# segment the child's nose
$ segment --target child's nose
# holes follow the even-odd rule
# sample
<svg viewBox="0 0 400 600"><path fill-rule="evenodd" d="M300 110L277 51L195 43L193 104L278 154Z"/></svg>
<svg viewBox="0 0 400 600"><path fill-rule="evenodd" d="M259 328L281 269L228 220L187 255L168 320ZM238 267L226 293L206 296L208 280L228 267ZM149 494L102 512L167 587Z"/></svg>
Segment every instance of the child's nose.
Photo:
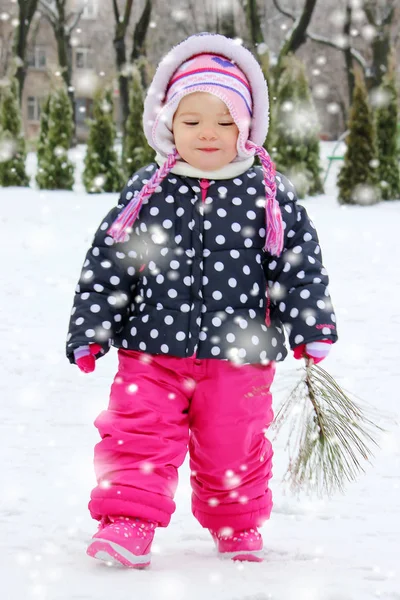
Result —
<svg viewBox="0 0 400 600"><path fill-rule="evenodd" d="M201 132L200 133L200 138L203 139L214 139L218 136L217 135L214 129L209 127L210 128L203 128Z"/></svg>

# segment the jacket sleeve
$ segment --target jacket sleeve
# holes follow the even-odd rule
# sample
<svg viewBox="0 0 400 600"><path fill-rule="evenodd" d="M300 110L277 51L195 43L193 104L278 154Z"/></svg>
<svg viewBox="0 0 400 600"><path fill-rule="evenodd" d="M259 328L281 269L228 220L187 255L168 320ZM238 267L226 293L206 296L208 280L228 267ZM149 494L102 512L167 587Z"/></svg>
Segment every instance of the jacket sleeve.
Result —
<svg viewBox="0 0 400 600"><path fill-rule="evenodd" d="M304 207L298 204L294 188L290 181L282 175L277 174L277 198L281 208L284 225L284 248L280 258L270 257L264 263L272 309L271 316L279 317L284 325L289 337L289 342L292 349L296 346L318 340L331 340L334 344L337 340L336 319L328 288L329 278L323 263L317 232Z"/></svg>
<svg viewBox="0 0 400 600"><path fill-rule="evenodd" d="M111 210L102 221L94 236L93 242L87 253L76 288L67 337L66 354L71 363L74 363L73 351L80 346L95 343L101 345L105 353L108 351L114 337L123 327L129 315L142 259L142 243L137 227L133 228L128 241L117 243L106 233L110 226L140 187L140 179L135 185L130 181L120 196L118 205Z"/></svg>

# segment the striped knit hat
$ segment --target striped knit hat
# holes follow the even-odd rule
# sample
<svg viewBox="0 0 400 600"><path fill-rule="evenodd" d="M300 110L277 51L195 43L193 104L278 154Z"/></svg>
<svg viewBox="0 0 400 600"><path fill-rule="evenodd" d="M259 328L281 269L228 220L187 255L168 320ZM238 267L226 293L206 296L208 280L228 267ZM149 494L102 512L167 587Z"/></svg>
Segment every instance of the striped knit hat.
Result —
<svg viewBox="0 0 400 600"><path fill-rule="evenodd" d="M172 49L161 61L148 91L144 106L143 121L144 131L151 147L166 160L120 214L109 230L109 234L118 242L127 240L129 231L137 217L144 200L151 196L180 158L175 146L172 130L173 116L182 98L188 94L196 92L208 92L220 98L227 106L239 130L237 145L237 155L233 162L241 161L257 154L262 162L266 195L266 241L264 250L278 257L283 250L283 229L281 212L276 197L275 166L263 146L268 131L269 113L268 88L259 64L249 51L233 40L221 35L205 33L192 36Z"/></svg>

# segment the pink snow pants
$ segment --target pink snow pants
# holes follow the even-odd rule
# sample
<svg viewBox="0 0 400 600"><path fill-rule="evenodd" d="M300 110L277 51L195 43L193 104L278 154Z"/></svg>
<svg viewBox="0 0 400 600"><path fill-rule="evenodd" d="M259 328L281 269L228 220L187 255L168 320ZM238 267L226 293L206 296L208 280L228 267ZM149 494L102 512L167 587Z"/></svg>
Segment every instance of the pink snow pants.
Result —
<svg viewBox="0 0 400 600"><path fill-rule="evenodd" d="M104 516L129 516L149 519L164 527L168 525L175 509L174 496L178 481L178 468L183 463L189 447L190 459L193 514L203 527L218 530L225 527L241 530L259 526L270 517L272 498L268 485L272 472L272 446L264 435L273 418L271 388L276 364L250 364L238 366L229 361L214 359L181 358L119 350L119 368L111 388L109 407L98 416L95 423L102 439L95 447L94 463L98 486L92 491L89 507L92 517L99 520Z"/></svg>

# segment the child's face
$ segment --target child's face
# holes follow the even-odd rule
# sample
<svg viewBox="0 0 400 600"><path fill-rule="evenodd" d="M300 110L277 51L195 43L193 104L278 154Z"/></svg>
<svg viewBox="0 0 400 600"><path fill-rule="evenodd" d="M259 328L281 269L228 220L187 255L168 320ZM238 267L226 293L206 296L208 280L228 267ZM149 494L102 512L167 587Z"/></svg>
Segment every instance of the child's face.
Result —
<svg viewBox="0 0 400 600"><path fill-rule="evenodd" d="M211 93L197 92L186 95L180 102L174 116L172 128L176 147L182 159L194 167L207 171L220 169L231 162L237 155L237 142L239 131L225 103ZM204 152L204 148L214 148L218 151Z"/></svg>

